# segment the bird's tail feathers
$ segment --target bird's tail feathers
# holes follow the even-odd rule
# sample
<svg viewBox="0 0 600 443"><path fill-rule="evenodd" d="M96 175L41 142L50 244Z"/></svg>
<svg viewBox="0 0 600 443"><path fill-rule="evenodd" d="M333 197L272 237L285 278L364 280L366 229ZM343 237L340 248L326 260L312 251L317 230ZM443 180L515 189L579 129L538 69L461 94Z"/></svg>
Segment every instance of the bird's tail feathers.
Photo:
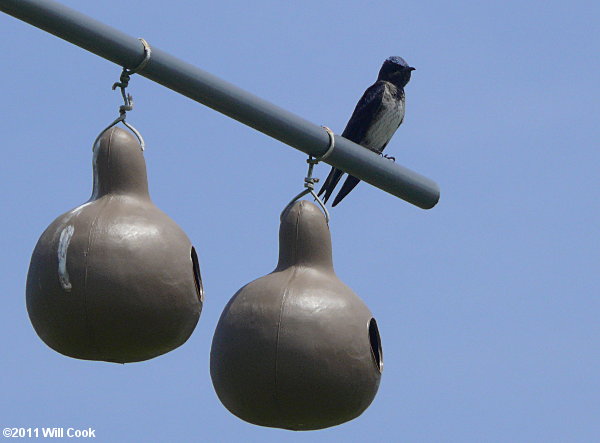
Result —
<svg viewBox="0 0 600 443"><path fill-rule="evenodd" d="M318 192L318 197L325 193L323 200L324 203L326 203L332 194L334 190L341 178L344 172L338 169L332 167L332 168L324 183L321 188Z"/></svg>
<svg viewBox="0 0 600 443"><path fill-rule="evenodd" d="M332 206L334 207L341 202L344 197L349 194L360 181L359 179L353 176L348 176L342 187L337 195L334 200Z"/></svg>

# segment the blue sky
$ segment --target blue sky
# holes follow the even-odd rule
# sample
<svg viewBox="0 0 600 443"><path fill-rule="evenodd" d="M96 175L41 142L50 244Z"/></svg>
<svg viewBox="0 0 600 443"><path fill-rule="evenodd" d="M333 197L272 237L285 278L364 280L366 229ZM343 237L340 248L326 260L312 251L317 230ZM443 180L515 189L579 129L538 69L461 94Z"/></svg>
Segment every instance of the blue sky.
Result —
<svg viewBox="0 0 600 443"><path fill-rule="evenodd" d="M366 413L347 424L321 431L298 433L252 426L229 414L216 397L209 376L209 347L221 310L238 288L275 268L279 212L301 188L306 170L305 155L144 78L134 76L129 86L137 107L127 117L145 136L150 190L154 202L183 228L198 250L207 298L197 329L187 343L171 353L146 362L122 366L67 358L46 347L31 328L25 307L25 280L31 253L40 234L59 214L86 201L91 193L91 144L100 130L116 117L121 96L110 89L121 68L4 14L0 14L2 66L0 70L1 129L1 282L4 301L1 315L0 420L3 427L93 427L100 441L388 441L428 442L595 441L600 432L600 333L598 165L600 161L598 58L600 6L594 1L414 2L213 2L83 2L68 0L66 4L179 57L311 121L341 133L360 95L374 80L383 59L398 54L417 68L407 89L406 121L386 149L398 162L439 182L443 194L437 207L426 212L363 183L330 214L336 274L364 300L377 319L383 343L385 367L379 393ZM324 179L330 167L323 164L315 172Z"/></svg>

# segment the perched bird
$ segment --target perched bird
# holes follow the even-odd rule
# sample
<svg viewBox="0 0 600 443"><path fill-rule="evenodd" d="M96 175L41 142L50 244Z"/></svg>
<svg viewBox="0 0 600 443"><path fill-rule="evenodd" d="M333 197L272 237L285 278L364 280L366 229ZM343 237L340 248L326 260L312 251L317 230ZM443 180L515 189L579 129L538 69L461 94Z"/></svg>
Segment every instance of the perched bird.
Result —
<svg viewBox="0 0 600 443"><path fill-rule="evenodd" d="M367 89L359 101L342 134L346 138L377 153L381 154L404 119L405 109L405 99L404 88L411 78L411 72L416 69L410 66L402 57L392 56L385 60L381 68L376 82ZM319 196L325 193L324 202L329 199L344 172L332 167L330 172L319 192ZM336 206L361 180L349 175L335 198L332 206Z"/></svg>

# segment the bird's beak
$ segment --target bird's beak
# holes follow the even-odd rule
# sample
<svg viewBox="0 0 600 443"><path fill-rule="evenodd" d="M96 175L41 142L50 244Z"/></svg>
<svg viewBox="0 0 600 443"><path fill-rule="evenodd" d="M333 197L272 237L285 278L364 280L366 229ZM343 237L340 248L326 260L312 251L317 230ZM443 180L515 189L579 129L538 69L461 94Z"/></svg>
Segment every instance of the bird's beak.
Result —
<svg viewBox="0 0 600 443"><path fill-rule="evenodd" d="M409 70L412 71L416 70L417 69L413 67L409 67Z"/></svg>

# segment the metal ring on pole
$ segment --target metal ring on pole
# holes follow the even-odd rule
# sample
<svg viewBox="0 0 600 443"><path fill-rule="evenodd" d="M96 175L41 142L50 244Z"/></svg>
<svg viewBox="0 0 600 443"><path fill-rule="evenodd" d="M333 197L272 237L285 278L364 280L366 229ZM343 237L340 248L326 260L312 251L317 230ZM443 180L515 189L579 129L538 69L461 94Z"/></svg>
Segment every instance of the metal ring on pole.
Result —
<svg viewBox="0 0 600 443"><path fill-rule="evenodd" d="M322 127L327 133L329 137L329 146L327 150L324 154L320 156L314 158L318 161L317 162L321 161L325 159L332 153L335 146L335 137L333 132L329 127L322 125Z"/></svg>
<svg viewBox="0 0 600 443"><path fill-rule="evenodd" d="M144 58L139 65L132 69L123 68L120 78L120 81L113 84L112 89L121 88L123 96L125 100L124 90L128 85L130 80L130 76L134 74L142 71L148 64L150 60L152 51L150 46L144 38L138 38L142 43L144 47Z"/></svg>
<svg viewBox="0 0 600 443"><path fill-rule="evenodd" d="M142 43L144 47L144 58L137 67L134 68L126 71L128 75L133 75L133 74L141 72L148 64L150 60L152 51L150 46L146 40L142 38L138 38Z"/></svg>

